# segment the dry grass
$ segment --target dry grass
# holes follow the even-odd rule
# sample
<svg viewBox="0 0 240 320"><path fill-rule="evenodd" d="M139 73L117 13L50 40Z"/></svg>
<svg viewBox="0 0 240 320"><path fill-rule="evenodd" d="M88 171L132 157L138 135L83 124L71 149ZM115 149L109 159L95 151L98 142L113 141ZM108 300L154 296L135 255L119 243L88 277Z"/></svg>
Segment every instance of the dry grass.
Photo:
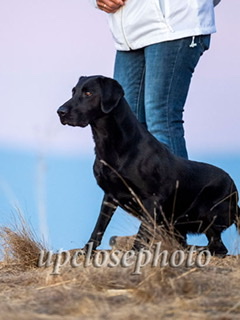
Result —
<svg viewBox="0 0 240 320"><path fill-rule="evenodd" d="M240 315L240 261L238 257L232 256L221 259L213 257L208 265L203 268L181 266L175 269L169 266L153 268L149 265L143 268L142 273L134 276L132 267L124 268L120 266L113 268L106 267L98 268L93 266L73 268L69 265L62 267L60 275L52 275L52 268L37 268L36 263L38 259L39 250L43 249L43 245L36 241L34 235L24 222L19 227L14 230L7 228L2 228L0 234L3 247L3 258L0 264L0 319L22 319L26 320L39 319L63 319L68 320L87 319L91 320L110 319L123 320L146 319L216 319L220 320L239 319Z"/></svg>
<svg viewBox="0 0 240 320"><path fill-rule="evenodd" d="M12 228L6 227L0 227L0 242L1 246L0 250L3 260L2 264L6 266L11 268L14 266L15 269L18 268L22 270L26 270L37 265L39 251L45 249L44 245L37 241L34 233L21 215L19 213L17 220Z"/></svg>

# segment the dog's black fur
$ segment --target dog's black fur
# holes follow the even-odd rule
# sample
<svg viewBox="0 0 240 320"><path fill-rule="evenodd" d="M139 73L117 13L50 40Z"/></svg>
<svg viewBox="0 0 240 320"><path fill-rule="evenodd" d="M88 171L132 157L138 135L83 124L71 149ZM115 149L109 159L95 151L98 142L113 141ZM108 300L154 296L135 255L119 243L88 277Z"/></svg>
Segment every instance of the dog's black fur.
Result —
<svg viewBox="0 0 240 320"><path fill-rule="evenodd" d="M96 159L94 165L94 174L99 185L105 192L99 217L89 242L93 242L93 249L100 245L103 234L117 206L119 206L138 217L142 222L134 246L138 250L142 239L146 240L146 233L144 232L143 221L147 221L147 213L158 223L166 226L171 223L180 242L185 245L187 233L205 233L209 241L209 250L215 254L224 255L228 252L221 240L221 232L232 224L236 222L239 213L237 188L228 174L219 168L208 164L187 160L175 156L161 143L154 138L138 121L124 98L123 88L115 80L101 76L92 76L90 77L82 77L74 88L72 98L57 110L63 124L83 127L90 125L92 130L95 146ZM137 201L134 193L139 197Z"/></svg>

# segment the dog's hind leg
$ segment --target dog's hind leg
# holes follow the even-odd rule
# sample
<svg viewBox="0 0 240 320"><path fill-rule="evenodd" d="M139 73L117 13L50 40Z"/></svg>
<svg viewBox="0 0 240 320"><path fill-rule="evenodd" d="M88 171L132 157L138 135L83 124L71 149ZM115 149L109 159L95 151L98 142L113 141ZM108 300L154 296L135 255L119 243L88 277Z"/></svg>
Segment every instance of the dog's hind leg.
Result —
<svg viewBox="0 0 240 320"><path fill-rule="evenodd" d="M209 242L208 244L208 248L211 253L211 254L219 256L224 256L226 255L228 251L221 239L221 231L215 229L211 227L205 233L207 237Z"/></svg>
<svg viewBox="0 0 240 320"><path fill-rule="evenodd" d="M228 251L221 239L221 233L234 223L236 221L238 208L236 201L237 200L236 193L233 193L230 197L226 197L223 202L219 202L211 208L211 214L212 220L204 231L207 237L209 242L208 247L210 252L215 255L221 256L225 256Z"/></svg>

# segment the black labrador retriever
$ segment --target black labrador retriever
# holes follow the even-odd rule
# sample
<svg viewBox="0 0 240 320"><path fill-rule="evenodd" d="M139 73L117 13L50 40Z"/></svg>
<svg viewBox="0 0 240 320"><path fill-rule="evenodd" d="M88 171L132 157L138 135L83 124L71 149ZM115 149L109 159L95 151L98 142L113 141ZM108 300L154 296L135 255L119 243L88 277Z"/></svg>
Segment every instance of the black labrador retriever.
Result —
<svg viewBox="0 0 240 320"><path fill-rule="evenodd" d="M156 140L136 118L125 99L123 89L117 81L103 76L92 76L88 77L81 77L72 91L72 97L57 110L62 124L84 127L91 125L95 147L96 158L94 165L94 174L98 184L105 192L98 220L88 243L93 242L93 249L100 245L104 233L117 206L135 215L142 221L134 245L135 250L139 249L144 241L149 241L143 224L151 218L158 224L167 227L170 222L180 243L186 245L186 233L205 233L209 242L208 247L212 254L224 255L228 252L221 240L221 232L237 221L239 213L238 200L238 194L235 184L228 174L219 168L208 164L187 160L173 155L165 145Z"/></svg>

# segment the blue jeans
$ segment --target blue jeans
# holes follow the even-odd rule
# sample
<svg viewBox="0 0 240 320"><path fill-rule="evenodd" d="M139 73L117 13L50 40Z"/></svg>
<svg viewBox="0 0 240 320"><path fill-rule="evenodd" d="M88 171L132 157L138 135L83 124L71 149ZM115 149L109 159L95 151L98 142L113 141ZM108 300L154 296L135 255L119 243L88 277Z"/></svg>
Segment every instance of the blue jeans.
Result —
<svg viewBox="0 0 240 320"><path fill-rule="evenodd" d="M117 51L115 63L114 77L122 86L125 92L125 97L136 115L139 121L146 125L147 129L160 141L166 145L176 155L186 158L188 157L184 135L183 120L183 113L192 75L201 55L209 48L210 42L210 35L203 35L201 36L191 37L154 44L137 50L127 51Z"/></svg>

